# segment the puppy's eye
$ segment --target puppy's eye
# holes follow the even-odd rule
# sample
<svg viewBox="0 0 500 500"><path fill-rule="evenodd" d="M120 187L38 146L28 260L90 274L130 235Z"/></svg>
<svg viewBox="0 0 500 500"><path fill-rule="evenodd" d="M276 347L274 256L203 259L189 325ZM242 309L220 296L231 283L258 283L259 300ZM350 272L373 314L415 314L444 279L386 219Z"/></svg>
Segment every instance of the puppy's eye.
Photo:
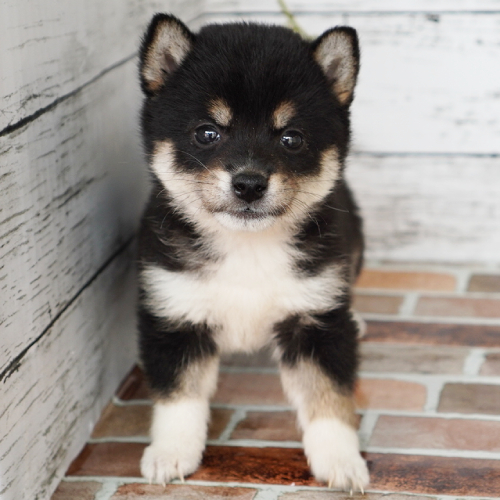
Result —
<svg viewBox="0 0 500 500"><path fill-rule="evenodd" d="M195 131L194 136L196 140L200 145L205 146L209 146L218 142L221 137L219 132L214 126L210 125L200 125Z"/></svg>
<svg viewBox="0 0 500 500"><path fill-rule="evenodd" d="M304 139L302 135L297 131L290 130L285 132L281 138L281 144L288 149L294 150L298 150L302 147L304 143Z"/></svg>

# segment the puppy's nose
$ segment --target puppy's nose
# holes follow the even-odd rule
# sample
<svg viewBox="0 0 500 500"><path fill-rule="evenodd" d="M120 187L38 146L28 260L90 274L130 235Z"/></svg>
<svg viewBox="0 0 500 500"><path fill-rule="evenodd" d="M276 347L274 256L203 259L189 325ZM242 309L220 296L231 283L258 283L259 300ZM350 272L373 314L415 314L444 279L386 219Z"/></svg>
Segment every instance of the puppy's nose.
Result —
<svg viewBox="0 0 500 500"><path fill-rule="evenodd" d="M235 176L232 181L233 190L237 197L249 203L257 200L263 197L268 186L268 182L267 178L260 174L239 173Z"/></svg>

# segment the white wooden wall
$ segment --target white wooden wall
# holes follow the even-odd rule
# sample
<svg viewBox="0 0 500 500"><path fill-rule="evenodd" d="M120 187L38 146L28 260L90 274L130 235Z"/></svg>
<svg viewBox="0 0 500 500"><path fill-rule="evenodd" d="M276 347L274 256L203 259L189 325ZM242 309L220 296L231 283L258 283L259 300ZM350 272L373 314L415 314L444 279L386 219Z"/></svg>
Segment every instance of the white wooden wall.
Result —
<svg viewBox="0 0 500 500"><path fill-rule="evenodd" d="M359 32L362 49L362 64L352 115L354 132L353 151L349 164L348 175L364 213L368 246L368 258L374 260L441 262L471 262L499 267L500 257L500 0L285 0L298 23L310 36L317 36L330 27L341 24L353 25ZM237 19L287 24L276 0L205 0L204 15L196 20L196 24Z"/></svg>
<svg viewBox="0 0 500 500"><path fill-rule="evenodd" d="M136 358L134 258L134 233L147 189L138 134L137 115L141 97L138 87L136 50L145 25L155 11L170 10L188 20L199 14L197 1L116 0L75 2L63 0L5 0L0 3L0 409L0 500L47 500L70 463L85 442L102 409Z"/></svg>

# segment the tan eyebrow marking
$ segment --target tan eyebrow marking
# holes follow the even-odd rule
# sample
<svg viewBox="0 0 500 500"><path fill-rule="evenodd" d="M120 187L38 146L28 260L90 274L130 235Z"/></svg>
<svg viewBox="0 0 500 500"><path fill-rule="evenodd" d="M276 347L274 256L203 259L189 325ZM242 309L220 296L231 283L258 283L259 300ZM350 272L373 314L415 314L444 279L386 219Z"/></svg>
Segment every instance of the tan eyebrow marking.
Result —
<svg viewBox="0 0 500 500"><path fill-rule="evenodd" d="M273 125L275 129L281 129L285 127L293 117L296 113L295 105L289 101L284 101L276 108L273 114Z"/></svg>
<svg viewBox="0 0 500 500"><path fill-rule="evenodd" d="M228 104L221 98L217 98L210 102L208 112L218 125L225 127L229 126L231 122L233 115L231 110Z"/></svg>

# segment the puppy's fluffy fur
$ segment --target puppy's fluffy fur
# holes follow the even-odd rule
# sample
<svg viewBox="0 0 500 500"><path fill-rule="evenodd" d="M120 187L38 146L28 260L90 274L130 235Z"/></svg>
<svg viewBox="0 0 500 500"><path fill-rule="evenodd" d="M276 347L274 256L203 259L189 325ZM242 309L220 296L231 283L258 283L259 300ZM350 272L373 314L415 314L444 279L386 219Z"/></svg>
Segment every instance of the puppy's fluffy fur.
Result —
<svg viewBox="0 0 500 500"><path fill-rule="evenodd" d="M336 487L362 489L368 482L367 468L359 453L352 397L357 365L357 325L350 310L350 287L361 266L363 247L360 216L342 174L350 137L349 111L359 66L359 53L356 32L347 26L331 29L311 43L287 29L253 24L208 25L195 35L175 17L159 13L153 18L142 43L139 74L145 97L142 114L143 141L150 167L153 188L140 233L140 294L139 315L140 347L144 368L155 397L151 445L146 449L140 467L148 480L161 483L192 473L200 463L205 444L210 398L216 387L219 354L237 351L251 352L271 345L279 362L284 390L297 411L304 434L304 450L316 478Z"/></svg>

